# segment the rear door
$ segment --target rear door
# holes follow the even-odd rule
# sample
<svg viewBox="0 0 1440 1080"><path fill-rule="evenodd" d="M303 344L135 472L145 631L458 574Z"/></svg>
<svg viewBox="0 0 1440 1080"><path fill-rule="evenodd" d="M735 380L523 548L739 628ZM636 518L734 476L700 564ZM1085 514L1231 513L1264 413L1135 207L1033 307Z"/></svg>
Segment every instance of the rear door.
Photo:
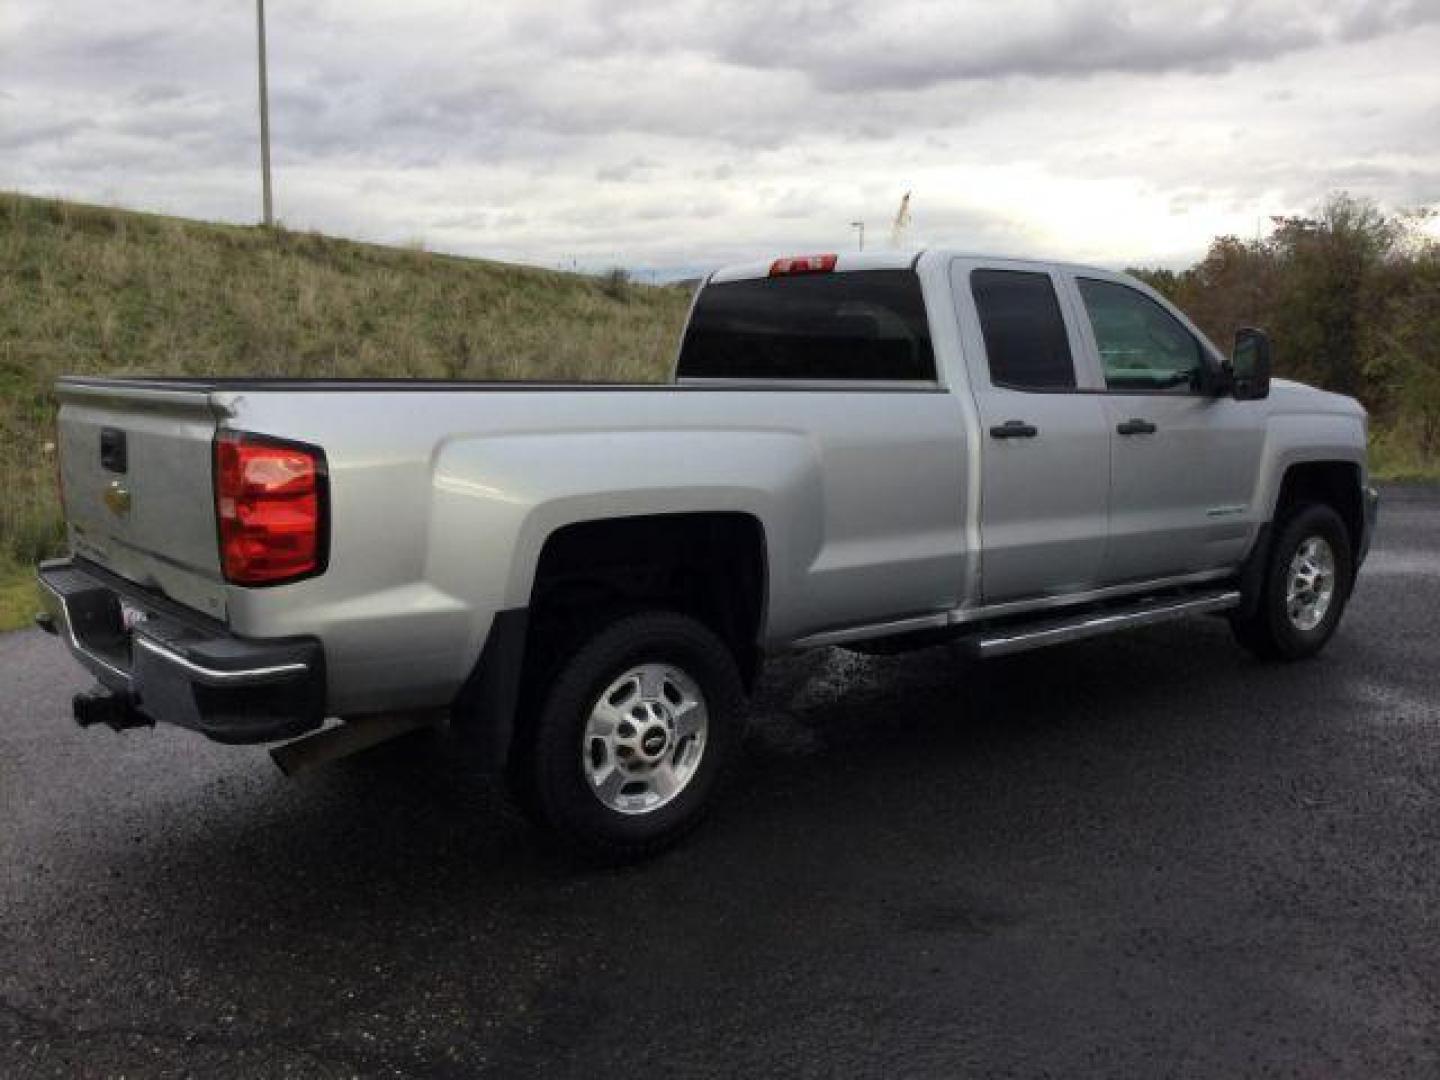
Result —
<svg viewBox="0 0 1440 1080"><path fill-rule="evenodd" d="M1096 586L1106 546L1110 447L1104 406L1087 368L1076 364L1079 347L1062 313L1060 284L1053 272L1036 264L958 259L951 265L951 285L961 322L962 344L981 423L981 598L987 604L1076 593Z"/></svg>
<svg viewBox="0 0 1440 1080"><path fill-rule="evenodd" d="M63 381L56 388L61 405L58 426L64 509L72 552L124 578L219 619L225 614L212 484L212 446L217 424L206 390L131 382Z"/></svg>
<svg viewBox="0 0 1440 1080"><path fill-rule="evenodd" d="M1106 391L1103 397L1111 446L1110 537L1100 579L1106 585L1184 575L1230 567L1240 561L1252 531L1250 510L1263 442L1262 411L1249 409L1229 396L1217 397L1203 388L1202 367L1214 362L1198 335L1160 301L1125 280L1095 272L1077 272L1072 283L1086 352L1103 374Z"/></svg>

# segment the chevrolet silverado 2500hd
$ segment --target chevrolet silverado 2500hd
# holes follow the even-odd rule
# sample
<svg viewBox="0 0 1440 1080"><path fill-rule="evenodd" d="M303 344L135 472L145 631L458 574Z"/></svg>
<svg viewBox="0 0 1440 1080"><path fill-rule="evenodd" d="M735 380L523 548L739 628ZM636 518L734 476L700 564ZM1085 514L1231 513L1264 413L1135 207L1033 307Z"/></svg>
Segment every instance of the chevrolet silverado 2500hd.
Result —
<svg viewBox="0 0 1440 1080"><path fill-rule="evenodd" d="M1371 538L1376 502L1367 482L1365 413L1353 400L1270 377L1268 340L1243 329L1227 359L1180 312L1137 280L1096 268L938 252L798 257L716 271L698 291L670 384L649 386L494 384L410 381L64 378L58 383L61 477L71 556L40 567L45 624L100 683L76 701L76 719L122 727L164 721L232 743L318 740L378 718L441 709L480 758L504 769L522 806L585 848L620 857L646 853L678 838L698 820L739 740L745 696L768 652L828 645L887 650L957 638L980 656L1009 653L1193 613L1226 613L1241 644L1266 659L1313 655L1333 635Z"/></svg>

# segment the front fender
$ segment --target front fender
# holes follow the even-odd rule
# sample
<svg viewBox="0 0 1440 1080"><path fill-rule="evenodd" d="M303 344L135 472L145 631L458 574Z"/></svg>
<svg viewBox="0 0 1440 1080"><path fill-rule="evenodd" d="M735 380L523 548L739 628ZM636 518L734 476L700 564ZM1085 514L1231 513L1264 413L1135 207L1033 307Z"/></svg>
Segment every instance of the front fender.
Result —
<svg viewBox="0 0 1440 1080"><path fill-rule="evenodd" d="M1342 462L1357 466L1360 484L1365 485L1367 457L1363 418L1334 413L1284 414L1272 416L1268 423L1255 501L1263 522L1273 522L1286 473L1296 465L1332 462Z"/></svg>

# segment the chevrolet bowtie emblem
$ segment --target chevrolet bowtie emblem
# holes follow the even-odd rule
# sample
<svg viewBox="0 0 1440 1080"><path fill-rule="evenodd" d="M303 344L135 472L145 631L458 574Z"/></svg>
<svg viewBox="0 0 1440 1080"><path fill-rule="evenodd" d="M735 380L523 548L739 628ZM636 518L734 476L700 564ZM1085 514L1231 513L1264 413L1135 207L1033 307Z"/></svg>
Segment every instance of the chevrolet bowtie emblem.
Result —
<svg viewBox="0 0 1440 1080"><path fill-rule="evenodd" d="M118 516L123 516L129 512L131 505L131 494L121 481L115 479L109 483L104 493L104 500L108 508Z"/></svg>

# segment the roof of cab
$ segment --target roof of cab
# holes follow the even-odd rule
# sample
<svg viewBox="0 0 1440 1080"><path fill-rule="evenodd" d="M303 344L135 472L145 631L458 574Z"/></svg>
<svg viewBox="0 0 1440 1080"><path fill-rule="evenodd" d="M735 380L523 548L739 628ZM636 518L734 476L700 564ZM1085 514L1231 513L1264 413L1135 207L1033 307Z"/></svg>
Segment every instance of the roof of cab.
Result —
<svg viewBox="0 0 1440 1080"><path fill-rule="evenodd" d="M903 269L911 267L923 257L962 258L983 261L1029 264L1039 267L1112 274L1116 271L1088 265L1036 258L973 252L955 249L927 249L918 251L885 250L881 251L840 253L833 272L884 269ZM768 277L775 259L728 265L717 269L707 280L707 284ZM780 256L776 258L794 258L812 254L808 252L798 252Z"/></svg>

